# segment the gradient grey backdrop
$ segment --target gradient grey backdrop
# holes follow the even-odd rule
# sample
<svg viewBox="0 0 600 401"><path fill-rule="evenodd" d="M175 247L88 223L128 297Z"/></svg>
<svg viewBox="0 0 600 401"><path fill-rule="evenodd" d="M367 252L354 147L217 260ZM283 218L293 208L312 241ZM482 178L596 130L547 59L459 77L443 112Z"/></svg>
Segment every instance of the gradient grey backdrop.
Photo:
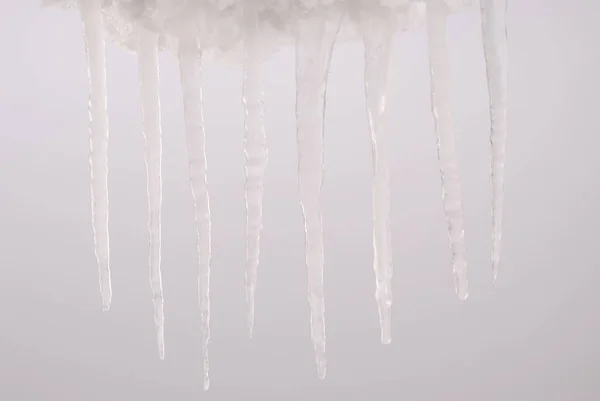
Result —
<svg viewBox="0 0 600 401"><path fill-rule="evenodd" d="M163 271L166 308L166 361L158 361L147 269L146 193L136 57L109 45L108 85L111 128L110 157L111 237L114 298L112 311L102 314L90 222L86 68L80 22L77 13L43 9L26 0L0 0L0 273L0 401L187 400L281 400L592 401L600 399L600 357L598 229L600 225L599 93L600 47L600 3L596 0L511 0L509 18L511 69L511 120L506 179L506 207L504 251L497 289L491 283L487 97L478 12L475 8L450 18L449 45L452 55L455 118L463 183L471 297L461 304L454 294L429 100L426 37L423 29L402 36L396 44L390 127L393 214L394 284L394 341L389 347L379 344L378 316L373 294L370 185L371 154L364 107L361 45L339 45L333 57L328 98L324 199L326 307L329 367L326 382L316 378L308 318L301 210L297 200L294 110L293 48L280 52L266 64L266 112L270 158L265 187L264 225L254 340L247 340L243 283L244 223L243 111L240 98L241 69L215 62L206 67L205 88L209 173L213 220L212 339L210 346L212 386L207 394L201 390L200 328L197 304L195 237L178 71L174 57L161 54L164 137Z"/></svg>

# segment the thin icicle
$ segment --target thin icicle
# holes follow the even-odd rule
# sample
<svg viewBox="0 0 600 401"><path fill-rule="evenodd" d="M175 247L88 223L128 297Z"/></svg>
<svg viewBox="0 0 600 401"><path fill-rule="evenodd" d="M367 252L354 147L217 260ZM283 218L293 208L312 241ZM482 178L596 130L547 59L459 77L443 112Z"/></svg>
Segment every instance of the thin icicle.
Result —
<svg viewBox="0 0 600 401"><path fill-rule="evenodd" d="M201 314L202 337L202 350L204 370L204 389L207 390L209 386L209 370L208 347L210 336L210 299L209 286L210 282L211 228L209 198L207 186L207 167L205 147L205 133L202 110L201 62L202 54L198 41L194 39L181 40L179 47L179 57L184 106L185 124L189 151L190 181L194 203L195 216L197 227L199 267L198 285Z"/></svg>
<svg viewBox="0 0 600 401"><path fill-rule="evenodd" d="M435 126L438 142L438 155L440 163L442 182L442 195L449 232L456 292L459 298L465 300L468 296L467 267L465 256L465 248L461 192L458 166L455 148L455 141L449 98L448 64L446 58L446 27L447 7L443 0L432 0L427 5L427 17L430 65L432 104L432 109L435 120Z"/></svg>
<svg viewBox="0 0 600 401"><path fill-rule="evenodd" d="M245 195L247 220L246 225L246 268L245 279L247 310L247 320L250 338L252 338L255 312L255 296L260 246L260 235L262 228L262 206L264 175L267 163L267 152L264 122L263 95L261 71L262 54L258 36L258 18L251 8L245 9L247 26L246 41L246 52L244 66L244 77L243 100L245 108L245 139L246 173Z"/></svg>
<svg viewBox="0 0 600 401"><path fill-rule="evenodd" d="M90 129L90 155L91 177L92 220L94 233L95 251L98 265L101 296L104 310L110 309L112 296L110 267L109 260L109 237L108 226L109 212L108 189L108 164L107 155L109 135L106 84L106 55L103 19L101 7L103 0L79 0L80 8L83 25L86 48L88 75L90 84L89 107Z"/></svg>
<svg viewBox="0 0 600 401"><path fill-rule="evenodd" d="M388 93L388 79L391 57L391 47L393 35L393 19L389 17L380 18L370 15L362 15L361 22L365 52L365 89L368 117L372 143L373 163L373 231L374 259L373 265L376 276L376 297L380 316L381 338L382 343L387 344L391 343L391 329L392 281L393 269L392 264L389 178L388 147L388 141L386 127L387 110L386 105Z"/></svg>
<svg viewBox="0 0 600 401"><path fill-rule="evenodd" d="M324 379L326 372L326 359L325 354L326 338L324 308L323 269L324 260L321 197L321 191L323 180L323 165L324 125L326 102L326 88L330 62L336 38L340 28L341 18L325 14L306 16L298 21L296 43L296 81L297 87L296 104L299 184L301 202L305 223L306 257L309 299L311 311L311 335L315 350L319 378Z"/></svg>
<svg viewBox="0 0 600 401"><path fill-rule="evenodd" d="M147 173L147 191L149 210L148 228L149 232L149 276L153 298L159 355L160 359L164 359L164 305L161 272L161 214L162 192L161 164L162 152L162 138L159 87L158 42L158 34L141 28L138 55L138 64L140 79L143 123L143 131L145 142L145 161Z"/></svg>
<svg viewBox="0 0 600 401"><path fill-rule="evenodd" d="M492 265L494 282L497 278L502 234L502 220L504 196L504 167L506 159L508 94L508 51L506 22L507 0L480 0L484 50L486 62L490 103L491 131L491 172L493 193L492 216Z"/></svg>

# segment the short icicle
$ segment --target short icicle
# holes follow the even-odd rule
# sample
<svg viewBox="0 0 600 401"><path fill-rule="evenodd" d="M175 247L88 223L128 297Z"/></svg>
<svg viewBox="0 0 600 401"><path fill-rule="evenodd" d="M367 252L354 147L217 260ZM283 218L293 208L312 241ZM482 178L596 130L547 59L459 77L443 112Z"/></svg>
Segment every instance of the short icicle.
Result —
<svg viewBox="0 0 600 401"><path fill-rule="evenodd" d="M507 6L507 0L480 0L484 51L485 55L490 103L491 135L491 171L493 198L492 203L492 266L494 282L497 278L500 255L502 229L502 221L504 197L504 169L506 158L506 144L508 132L507 126L508 94L508 53L506 20Z"/></svg>
<svg viewBox="0 0 600 401"><path fill-rule="evenodd" d="M102 8L102 0L79 0L80 9L83 25L86 48L89 83L90 153L91 179L92 220L94 234L95 250L98 265L101 297L104 311L110 310L112 296L109 251L109 234L108 230L109 212L108 187L108 162L107 157L109 134L107 106L106 75L106 54Z"/></svg>
<svg viewBox="0 0 600 401"><path fill-rule="evenodd" d="M198 285L201 314L202 340L202 351L204 370L204 390L209 389L209 370L208 345L210 338L210 294L209 290L210 282L211 232L209 197L207 185L207 165L205 147L205 131L202 110L201 62L202 53L197 39L181 39L179 46L179 57L183 96L185 123L189 151L190 181L194 203L195 216L197 227L199 267Z"/></svg>
<svg viewBox="0 0 600 401"><path fill-rule="evenodd" d="M298 157L299 189L305 224L306 259L308 278L308 288L311 313L311 335L316 355L318 377L324 380L326 373L326 358L325 354L326 338L324 307L323 267L324 263L321 194L323 180L324 132L327 81L333 49L341 24L341 17L333 16L326 13L304 16L298 20L296 42L296 113Z"/></svg>
<svg viewBox="0 0 600 401"><path fill-rule="evenodd" d="M153 298L158 347L160 359L164 359L164 304L161 271L161 214L162 192L161 164L162 152L162 137L159 86L158 44L158 34L144 29L140 27L139 34L138 63L140 82L142 108L143 132L145 143L145 160L147 175L147 190L149 213L148 219L149 239L149 276Z"/></svg>
<svg viewBox="0 0 600 401"><path fill-rule="evenodd" d="M465 300L468 296L467 265L465 254L464 228L459 171L455 147L455 139L449 99L448 65L446 51L446 20L448 11L444 0L432 0L427 3L427 18L430 66L432 106L438 143L438 156L441 170L442 186L442 195L449 232L456 293L460 299Z"/></svg>
<svg viewBox="0 0 600 401"><path fill-rule="evenodd" d="M256 288L260 246L260 236L262 228L262 208L264 177L268 155L264 122L263 93L261 67L262 58L261 45L258 35L258 17L250 2L244 2L245 21L247 30L246 34L244 70L243 101L245 112L245 146L246 168L245 198L246 204L246 252L245 285L247 308L247 321L250 339L253 333L255 310L255 292Z"/></svg>
<svg viewBox="0 0 600 401"><path fill-rule="evenodd" d="M391 333L392 277L393 273L392 260L390 202L389 184L388 141L386 127L387 110L386 105L388 93L388 78L391 58L391 50L394 28L394 19L381 10L382 16L371 15L364 13L361 17L361 25L365 50L365 90L368 118L372 143L373 163L373 232L374 260L373 265L376 277L376 298L379 311L382 343L388 345L391 341Z"/></svg>

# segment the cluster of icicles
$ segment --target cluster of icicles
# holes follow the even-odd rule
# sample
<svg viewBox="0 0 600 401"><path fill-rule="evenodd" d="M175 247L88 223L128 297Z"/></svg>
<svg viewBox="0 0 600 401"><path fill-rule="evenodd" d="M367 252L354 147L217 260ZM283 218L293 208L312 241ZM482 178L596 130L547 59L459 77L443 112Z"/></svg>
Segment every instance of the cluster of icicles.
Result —
<svg viewBox="0 0 600 401"><path fill-rule="evenodd" d="M76 5L83 20L90 85L89 99L93 226L103 305L107 311L111 303L111 277L109 259L107 156L109 133L106 96L105 39L106 35L138 54L149 206L150 271L160 358L164 358L164 312L160 265L161 255L161 125L158 50L169 50L178 55L183 93L185 126L189 149L190 179L197 227L199 267L198 279L203 338L202 349L206 389L209 384L208 344L210 336L210 289L211 228L202 102L201 70L208 51L241 55L244 70L243 101L245 107L246 199L246 291L248 326L252 336L262 214L263 179L267 161L266 139L263 118L261 67L269 49L289 40L296 48L296 104L299 190L305 222L306 258L311 319L311 335L316 355L318 376L323 379L326 373L323 274L323 246L321 198L325 102L328 71L335 40L362 39L364 46L366 104L373 151L373 233L376 297L380 318L382 343L391 342L392 266L387 132L384 125L392 43L395 34L424 21L427 26L430 59L431 95L442 181L442 194L448 227L456 292L461 300L468 296L461 195L451 114L446 47L446 20L449 13L469 5L469 0L77 0L46 0L47 4ZM491 173L493 185L493 204L492 267L496 278L500 247L507 113L507 73L506 0L479 0L490 100L491 130Z"/></svg>

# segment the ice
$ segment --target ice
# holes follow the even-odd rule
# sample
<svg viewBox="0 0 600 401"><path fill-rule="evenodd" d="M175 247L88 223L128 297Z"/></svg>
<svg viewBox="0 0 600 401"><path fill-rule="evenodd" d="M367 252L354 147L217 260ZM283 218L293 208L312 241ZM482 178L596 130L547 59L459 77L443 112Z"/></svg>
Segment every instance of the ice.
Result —
<svg viewBox="0 0 600 401"><path fill-rule="evenodd" d="M386 125L387 110L386 103L389 89L388 84L392 41L395 28L395 20L386 7L382 7L369 13L363 12L359 16L365 51L365 89L368 118L372 143L373 163L373 223L374 267L376 278L376 298L379 311L382 343L387 344L391 342L392 267L392 252L391 235L388 148Z"/></svg>
<svg viewBox="0 0 600 401"><path fill-rule="evenodd" d="M185 125L189 152L190 182L194 203L194 207L197 229L199 268L198 283L202 333L202 354L204 369L204 388L209 389L209 370L208 345L210 338L210 295L209 291L210 277L211 237L211 227L209 197L207 185L207 165L205 147L205 134L202 110L201 66L202 54L197 38L182 38L179 47L179 54L180 70L183 94Z"/></svg>
<svg viewBox="0 0 600 401"><path fill-rule="evenodd" d="M323 215L321 205L324 165L324 134L327 80L334 43L363 40L365 54L364 79L366 104L373 157L373 267L376 278L376 299L379 311L382 344L391 342L392 268L390 174L388 164L387 101L390 90L390 60L394 35L426 23L429 42L432 111L434 117L442 184L442 197L448 228L456 291L460 299L468 298L467 269L460 183L451 110L450 76L446 52L446 16L477 1L471 0L41 0L44 5L78 6L83 21L90 85L90 153L93 230L104 310L110 308L111 292L109 256L107 169L108 119L107 115L105 35L118 45L138 54L148 188L149 273L153 297L159 356L164 358L164 305L161 278L161 124L159 86L158 50L171 51L179 57L186 132L189 150L190 178L197 232L199 268L198 283L205 389L209 387L210 294L211 228L203 115L201 73L203 64L214 56L243 66L242 98L245 110L246 202L246 238L245 285L249 335L253 333L255 310L254 302L259 264L264 176L268 157L264 121L262 63L274 52L287 45L296 45L296 103L299 191L304 221L311 338L314 346L318 376L324 378L327 370L324 295ZM491 115L491 159L493 239L492 254L493 276L497 277L500 248L507 127L508 71L506 24L507 0L480 0L483 44L486 61Z"/></svg>
<svg viewBox="0 0 600 401"><path fill-rule="evenodd" d="M149 275L153 297L159 354L160 358L164 360L164 306L161 271L161 219L162 185L161 171L162 141L161 118L159 90L158 39L158 34L140 28L139 33L138 66L140 77L143 123L143 131L145 142L145 159L147 174L147 185L149 216L148 220L149 238Z"/></svg>
<svg viewBox="0 0 600 401"><path fill-rule="evenodd" d="M480 0L484 51L486 60L490 106L491 128L491 172L493 196L492 213L492 265L494 281L497 279L499 262L502 230L502 219L504 196L504 167L506 159L508 94L508 56L506 22L507 0Z"/></svg>
<svg viewBox="0 0 600 401"><path fill-rule="evenodd" d="M110 309L112 296L111 281L111 274L109 260L109 236L108 227L109 211L108 188L108 163L107 156L109 133L107 107L106 78L106 55L102 12L101 7L102 0L80 0L80 9L83 25L86 48L88 73L90 85L89 90L90 145L91 185L92 215L96 258L98 263L101 295L104 310Z"/></svg>
<svg viewBox="0 0 600 401"><path fill-rule="evenodd" d="M468 297L467 266L466 262L462 207L462 199L460 186L459 171L455 148L455 141L449 94L449 88L448 65L446 51L446 20L448 9L443 0L431 0L427 6L427 20L430 66L432 111L434 116L438 145L438 156L440 164L442 183L442 195L448 227L456 292L459 298L463 300Z"/></svg>
<svg viewBox="0 0 600 401"><path fill-rule="evenodd" d="M247 218L246 227L246 280L247 320L250 338L252 338L255 312L255 295L260 245L260 235L262 228L262 204L264 175L267 163L267 154L266 137L264 123L263 96L261 66L262 56L260 39L258 29L258 16L255 7L247 6L244 10L245 14L246 44L246 53L244 65L244 76L243 101L245 108L245 136L246 178L245 193Z"/></svg>
<svg viewBox="0 0 600 401"><path fill-rule="evenodd" d="M324 262L321 196L324 156L323 148L324 136L324 121L326 105L326 88L330 62L336 38L340 28L341 17L331 8L315 14L308 13L297 21L296 38L296 111L298 158L299 189L305 224L306 260L308 276L308 289L311 314L311 335L316 355L318 377L324 379L326 372L326 361L325 352L326 340L324 308L323 268Z"/></svg>

